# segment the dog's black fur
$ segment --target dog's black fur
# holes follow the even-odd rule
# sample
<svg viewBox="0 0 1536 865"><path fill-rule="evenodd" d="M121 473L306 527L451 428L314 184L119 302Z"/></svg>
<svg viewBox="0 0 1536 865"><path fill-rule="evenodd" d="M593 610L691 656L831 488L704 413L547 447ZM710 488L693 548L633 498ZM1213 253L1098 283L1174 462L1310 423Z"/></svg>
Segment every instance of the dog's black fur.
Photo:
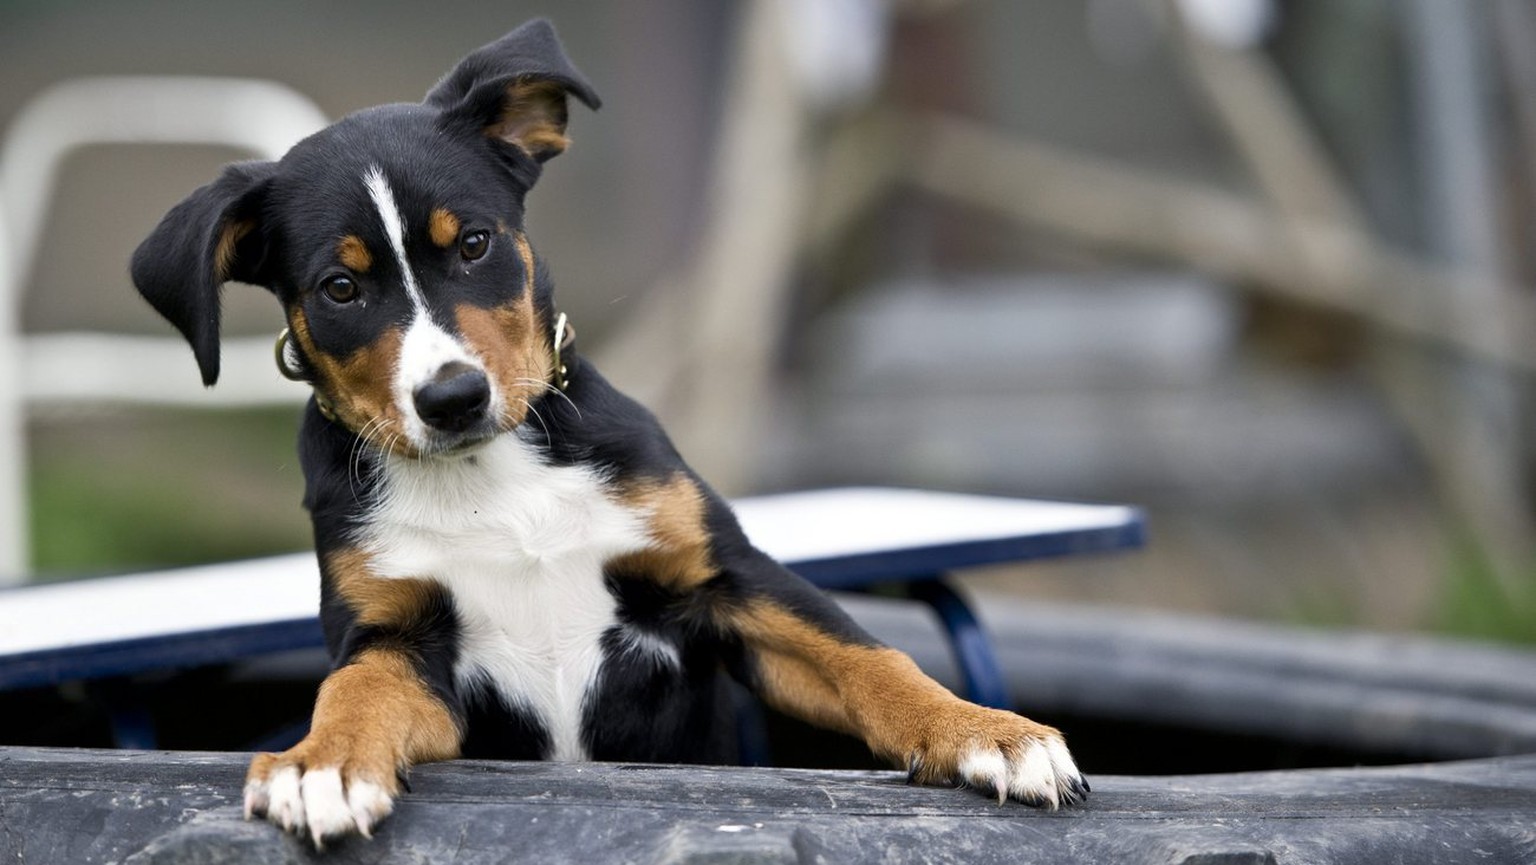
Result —
<svg viewBox="0 0 1536 865"><path fill-rule="evenodd" d="M300 449L322 575L322 622L335 669L321 691L310 736L289 752L255 759L247 788L247 810L316 839L370 830L388 811L401 773L414 762L458 756L699 762L729 760L734 736L723 712L723 676L732 676L787 713L856 735L923 782L967 782L1033 804L1073 803L1087 791L1055 730L956 699L865 633L822 594L751 546L725 503L686 466L650 413L612 388L562 337L548 273L523 234L523 200L549 158L565 149L567 95L596 109L599 97L567 59L549 24L535 20L467 57L418 104L384 106L352 115L296 145L281 161L238 164L171 210L133 257L132 274L141 293L186 336L207 385L219 378L219 289L233 279L273 291L291 325L280 363L316 389L303 420Z"/></svg>

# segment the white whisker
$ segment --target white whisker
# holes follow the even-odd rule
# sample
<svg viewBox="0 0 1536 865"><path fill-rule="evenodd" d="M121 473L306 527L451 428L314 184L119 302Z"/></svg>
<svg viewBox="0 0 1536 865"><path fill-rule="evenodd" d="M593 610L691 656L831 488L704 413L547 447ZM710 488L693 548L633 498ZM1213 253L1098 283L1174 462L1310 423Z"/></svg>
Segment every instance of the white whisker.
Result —
<svg viewBox="0 0 1536 865"><path fill-rule="evenodd" d="M369 430L375 423L377 419L370 419L353 440L348 457L348 470L347 474L350 490L355 501L358 496L356 481L361 480L361 466L363 450L367 445L367 437Z"/></svg>
<svg viewBox="0 0 1536 865"><path fill-rule="evenodd" d="M515 378L516 383L533 387L560 397L575 411L579 421L581 417L580 410L567 394L550 382L529 378Z"/></svg>
<svg viewBox="0 0 1536 865"><path fill-rule="evenodd" d="M529 400L525 398L519 397L519 399L523 404L527 410L538 422L543 429L546 440L552 441L552 436L549 427L540 414Z"/></svg>

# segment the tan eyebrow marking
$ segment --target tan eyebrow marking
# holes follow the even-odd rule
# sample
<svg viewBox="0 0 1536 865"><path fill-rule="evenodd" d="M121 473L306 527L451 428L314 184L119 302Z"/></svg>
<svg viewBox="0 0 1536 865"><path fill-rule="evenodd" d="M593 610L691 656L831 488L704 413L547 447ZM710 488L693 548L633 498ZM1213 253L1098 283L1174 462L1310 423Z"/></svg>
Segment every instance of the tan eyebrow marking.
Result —
<svg viewBox="0 0 1536 865"><path fill-rule="evenodd" d="M454 214L443 208L437 208L432 211L429 220L429 236L434 244L443 248L448 248L457 240L461 225L459 220Z"/></svg>
<svg viewBox="0 0 1536 865"><path fill-rule="evenodd" d="M372 257L363 241L357 235L348 235L343 237L338 241L337 252L340 262L346 267L358 273L365 273L369 271L372 265Z"/></svg>

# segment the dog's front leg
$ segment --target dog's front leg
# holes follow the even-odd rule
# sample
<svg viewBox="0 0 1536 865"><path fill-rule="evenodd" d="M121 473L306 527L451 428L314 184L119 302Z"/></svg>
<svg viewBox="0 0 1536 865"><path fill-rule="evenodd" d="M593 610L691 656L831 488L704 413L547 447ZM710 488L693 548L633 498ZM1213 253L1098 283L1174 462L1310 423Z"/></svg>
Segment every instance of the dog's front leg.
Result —
<svg viewBox="0 0 1536 865"><path fill-rule="evenodd" d="M1011 712L985 708L960 699L922 672L909 657L870 638L826 596L756 551L727 566L731 584L745 592L726 606L728 626L741 640L757 692L773 707L804 720L861 737L876 754L905 767L914 782L967 784L994 796L1052 808L1080 801L1089 791L1058 731Z"/></svg>
<svg viewBox="0 0 1536 865"><path fill-rule="evenodd" d="M250 767L245 788L246 818L261 815L286 830L311 837L318 848L328 839L356 833L368 836L379 821L389 814L400 787L400 774L414 763L454 758L459 752L461 733L450 711L419 677L409 656L397 650L382 646L366 649L328 676L319 690L310 732L299 744L282 754L258 753Z"/></svg>

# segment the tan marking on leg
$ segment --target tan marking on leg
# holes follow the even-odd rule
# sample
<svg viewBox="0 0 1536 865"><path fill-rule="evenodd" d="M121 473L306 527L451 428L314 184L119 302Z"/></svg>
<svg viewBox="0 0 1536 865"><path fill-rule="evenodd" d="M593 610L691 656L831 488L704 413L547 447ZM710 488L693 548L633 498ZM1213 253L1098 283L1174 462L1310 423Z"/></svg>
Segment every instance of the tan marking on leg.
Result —
<svg viewBox="0 0 1536 865"><path fill-rule="evenodd" d="M710 546L711 539L705 524L705 500L702 492L690 478L680 472L663 481L643 481L621 491L621 500L632 509L646 514L648 533L651 543L646 549L619 557L608 563L613 572L625 575L641 575L667 588L681 592L691 590L713 578L717 572Z"/></svg>
<svg viewBox="0 0 1536 865"><path fill-rule="evenodd" d="M955 778L966 754L977 748L994 748L1011 755L1022 743L1060 737L1058 732L1013 713L981 707L960 699L922 672L908 656L892 648L848 645L772 602L759 600L748 603L731 615L731 623L754 654L761 682L761 696L777 708L812 722L858 734L876 754L905 766L917 760L916 779L924 783Z"/></svg>
<svg viewBox="0 0 1536 865"><path fill-rule="evenodd" d="M367 554L354 548L344 548L327 554L325 560L326 572L334 587L361 624L375 626L402 624L419 615L430 601L435 590L434 584L424 579L386 578L374 575L369 567Z"/></svg>
<svg viewBox="0 0 1536 865"><path fill-rule="evenodd" d="M431 213L429 219L429 237L436 246L447 249L457 241L461 226L458 218L451 212L443 208L436 208Z"/></svg>
<svg viewBox="0 0 1536 865"><path fill-rule="evenodd" d="M281 754L259 754L254 757L247 776L247 790L264 788L275 772L290 767L303 771L336 769L347 786L361 782L375 784L391 796L399 792L398 775L413 764L455 758L459 752L462 734L450 712L418 675L410 660L397 652L380 648L365 650L350 663L332 672L320 686L309 734L293 748Z"/></svg>
<svg viewBox="0 0 1536 865"><path fill-rule="evenodd" d="M216 281L222 283L229 279L236 257L238 242L255 229L255 222L246 220L237 220L224 225L215 248L214 261L214 273Z"/></svg>
<svg viewBox="0 0 1536 865"><path fill-rule="evenodd" d="M781 711L822 728L855 735L859 733L847 713L836 689L828 680L824 672L816 668L811 662L784 653L761 653L756 658L756 671L760 680L760 694L773 706Z"/></svg>
<svg viewBox="0 0 1536 865"><path fill-rule="evenodd" d="M390 758L387 768L390 772L421 762L450 759L458 755L461 733L449 710L420 678L411 662L398 652L372 648L361 653L352 663L332 673L321 686L311 729L353 737L370 745L371 757L379 760L386 752Z"/></svg>
<svg viewBox="0 0 1536 865"><path fill-rule="evenodd" d="M354 234L341 237L337 244L337 253L338 259L342 265L357 273L367 273L372 267L372 256L363 240Z"/></svg>

